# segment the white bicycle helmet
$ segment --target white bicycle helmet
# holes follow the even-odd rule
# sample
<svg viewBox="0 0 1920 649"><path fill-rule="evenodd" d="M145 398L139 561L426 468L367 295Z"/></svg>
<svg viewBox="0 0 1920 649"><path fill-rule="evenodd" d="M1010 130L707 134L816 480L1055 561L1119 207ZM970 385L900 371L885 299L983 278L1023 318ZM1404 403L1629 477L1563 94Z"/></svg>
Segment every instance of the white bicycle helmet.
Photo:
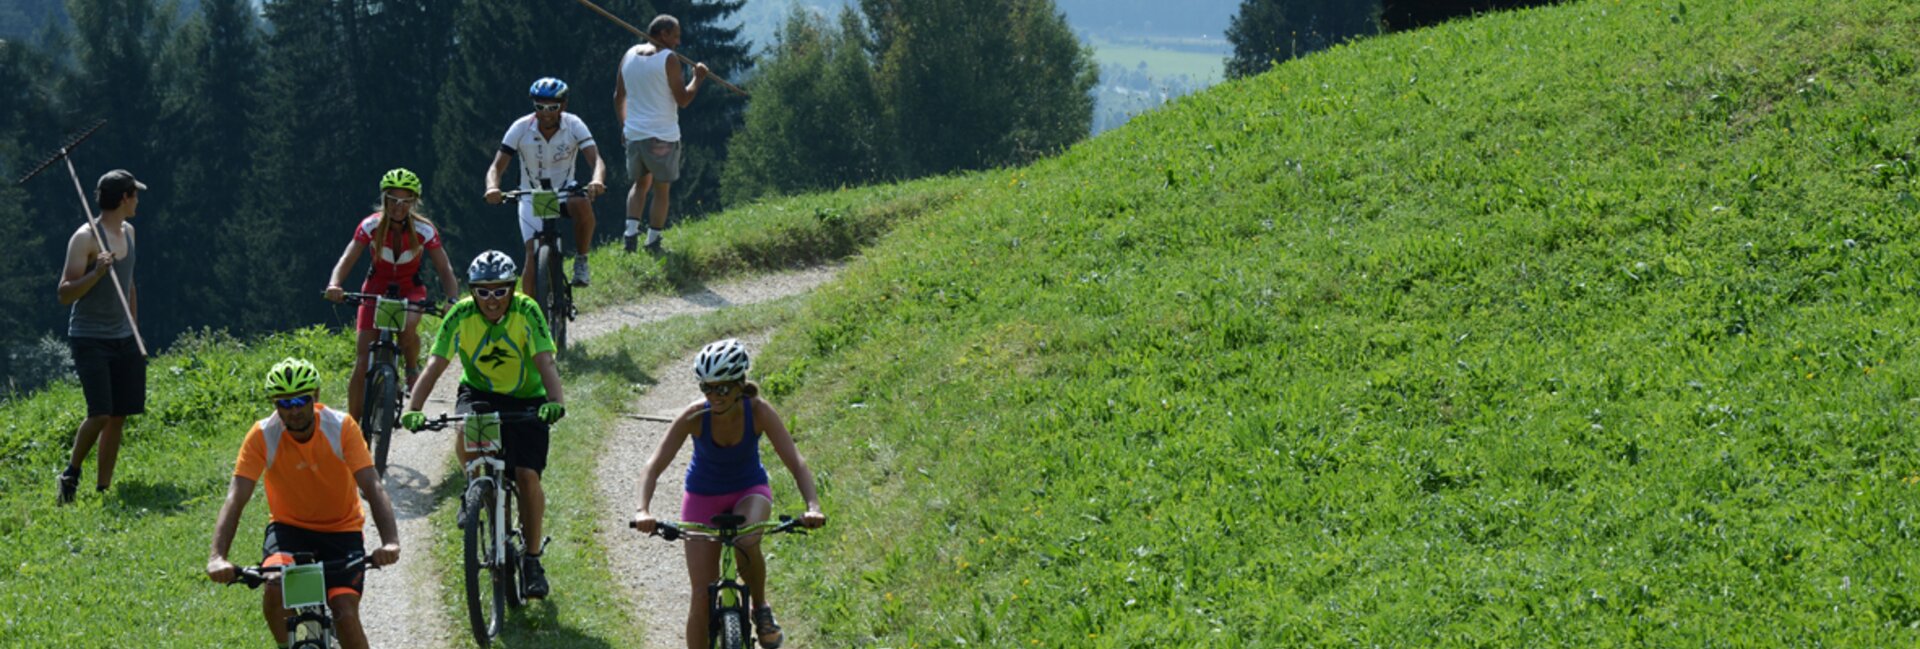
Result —
<svg viewBox="0 0 1920 649"><path fill-rule="evenodd" d="M468 270L469 284L497 283L508 283L517 279L517 268L512 258L497 250L488 250L477 256L471 263Z"/></svg>
<svg viewBox="0 0 1920 649"><path fill-rule="evenodd" d="M702 383L717 383L744 379L751 366L750 356L746 348L736 339L731 338L708 344L700 351L693 368L696 379Z"/></svg>

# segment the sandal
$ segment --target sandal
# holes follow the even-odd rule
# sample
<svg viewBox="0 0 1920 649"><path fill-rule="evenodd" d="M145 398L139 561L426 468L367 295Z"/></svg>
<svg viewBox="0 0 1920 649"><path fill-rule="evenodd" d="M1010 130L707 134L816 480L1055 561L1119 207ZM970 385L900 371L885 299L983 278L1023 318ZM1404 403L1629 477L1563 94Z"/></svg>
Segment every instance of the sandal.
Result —
<svg viewBox="0 0 1920 649"><path fill-rule="evenodd" d="M784 640L784 635L780 631L780 627L775 620L771 606L760 606L753 611L753 621L758 642L763 649L779 649ZM769 633L778 635L773 641L764 640L764 636Z"/></svg>

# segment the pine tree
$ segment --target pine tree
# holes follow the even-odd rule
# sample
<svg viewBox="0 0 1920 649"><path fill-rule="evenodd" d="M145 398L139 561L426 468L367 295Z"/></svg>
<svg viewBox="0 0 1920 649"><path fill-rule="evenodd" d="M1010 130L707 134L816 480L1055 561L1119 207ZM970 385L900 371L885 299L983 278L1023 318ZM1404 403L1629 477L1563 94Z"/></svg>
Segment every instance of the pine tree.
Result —
<svg viewBox="0 0 1920 649"><path fill-rule="evenodd" d="M1342 43L1353 38L1376 34L1380 29L1381 0L1243 0L1239 13L1235 15L1227 32L1228 40L1233 44L1234 54L1226 62L1226 73L1231 79L1263 73L1274 64Z"/></svg>
<svg viewBox="0 0 1920 649"><path fill-rule="evenodd" d="M261 299L236 288L250 285L260 258L271 251L248 246L235 238L248 236L237 229L202 227L234 220L240 191L254 178L256 134L250 126L260 113L259 62L262 52L260 21L248 0L203 0L200 13L194 16L171 45L165 68L176 74L165 100L160 137L163 148L173 153L172 181L159 192L174 196L165 226L143 229L158 267L168 268L169 282L148 284L148 297L194 305L198 313L235 313L258 307L276 307L293 296L276 296L276 303L246 303L245 298Z"/></svg>
<svg viewBox="0 0 1920 649"><path fill-rule="evenodd" d="M843 11L838 28L796 6L790 14L769 57L759 67L744 129L732 142L723 183L723 200L733 206L759 197L873 182L892 173L893 140L885 131L884 111L874 84L861 19L850 7Z"/></svg>
<svg viewBox="0 0 1920 649"><path fill-rule="evenodd" d="M254 263L219 265L220 282L250 307L228 314L235 328L245 331L274 330L288 320L316 322L329 312L317 296L336 257L328 251L343 248L354 226L378 200L378 176L392 162L375 160L356 120L355 103L364 99L355 90L347 56L346 3L335 0L273 0L265 5L265 15L272 28L265 44L264 100L251 137L255 143L252 179L239 190L239 207L223 228L236 254ZM336 314L334 322L352 318Z"/></svg>
<svg viewBox="0 0 1920 649"><path fill-rule="evenodd" d="M1051 0L861 0L873 33L872 41L878 64L877 80L895 133L916 133L914 143L897 145L911 175L926 175L1028 162L1086 136L1091 120L1090 90L1098 78L1089 53L1080 47Z"/></svg>

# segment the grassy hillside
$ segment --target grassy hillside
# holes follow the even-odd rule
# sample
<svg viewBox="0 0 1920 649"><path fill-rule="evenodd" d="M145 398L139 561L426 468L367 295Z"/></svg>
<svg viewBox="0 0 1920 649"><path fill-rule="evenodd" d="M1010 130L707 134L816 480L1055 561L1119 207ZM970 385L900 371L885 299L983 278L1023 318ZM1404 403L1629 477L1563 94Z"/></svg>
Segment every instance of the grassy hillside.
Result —
<svg viewBox="0 0 1920 649"><path fill-rule="evenodd" d="M869 251L774 340L762 374L821 476L835 532L784 548L776 577L813 597L790 608L820 646L1897 646L1916 642L1920 467L1910 433L1916 412L1915 187L1920 6L1888 0L1697 0L1683 3L1594 1L1478 19L1342 47L1200 94L1034 167L981 179L992 187L907 226Z"/></svg>

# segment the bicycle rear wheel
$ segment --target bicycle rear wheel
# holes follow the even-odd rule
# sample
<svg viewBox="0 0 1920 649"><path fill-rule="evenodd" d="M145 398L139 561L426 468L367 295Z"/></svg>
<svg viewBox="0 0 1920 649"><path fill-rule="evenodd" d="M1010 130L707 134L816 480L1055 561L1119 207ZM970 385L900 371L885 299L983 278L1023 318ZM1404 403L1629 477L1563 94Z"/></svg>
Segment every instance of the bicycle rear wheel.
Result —
<svg viewBox="0 0 1920 649"><path fill-rule="evenodd" d="M505 594L493 574L482 575L483 571L493 573L498 567L491 565L497 542L491 485L485 482L477 482L470 485L464 503L464 571L467 601L471 630L478 647L488 647L492 639L498 636L505 613Z"/></svg>
<svg viewBox="0 0 1920 649"><path fill-rule="evenodd" d="M394 429L396 424L399 398L398 376L391 364L380 364L372 371L364 397L368 401L364 407L366 412L361 422L373 447L373 455L376 471L381 475L385 474Z"/></svg>
<svg viewBox="0 0 1920 649"><path fill-rule="evenodd" d="M566 302L566 279L563 272L564 258L555 245L541 245L538 251L536 286L536 299L541 302L557 351L562 352L566 351L567 318L569 306Z"/></svg>

